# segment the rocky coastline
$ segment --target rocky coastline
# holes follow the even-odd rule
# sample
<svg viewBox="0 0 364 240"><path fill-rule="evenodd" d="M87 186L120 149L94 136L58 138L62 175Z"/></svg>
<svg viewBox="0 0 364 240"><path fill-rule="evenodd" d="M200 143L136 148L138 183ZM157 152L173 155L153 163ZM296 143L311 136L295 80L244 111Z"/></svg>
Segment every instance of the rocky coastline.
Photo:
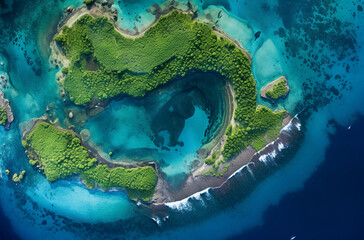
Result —
<svg viewBox="0 0 364 240"><path fill-rule="evenodd" d="M261 150L252 154L247 163L236 169L225 179L220 178L220 183L215 186L207 187L196 192L190 193L179 190L182 192L180 196L185 195L186 197L172 202L156 203L150 204L147 208L152 219L161 227L166 228L179 226L182 218L188 221L188 219L203 219L208 215L212 215L217 212L210 209L218 209L221 211L238 203L243 199L249 196L254 189L264 180L286 164L296 151L296 149L302 139L303 133L301 129L301 124L296 114L280 132L280 136ZM243 155L244 150L238 157ZM206 180L199 179L201 182Z"/></svg>
<svg viewBox="0 0 364 240"><path fill-rule="evenodd" d="M266 145L266 147L259 151L254 150L250 145L245 149L238 155L229 161L231 164L228 170L224 175L219 177L213 176L208 176L203 174L207 164L204 164L190 173L178 189L174 189L173 187L169 185L168 190L161 188L166 186L166 184L161 185L156 187L156 194L152 197L152 202L156 204L160 204L164 203L180 201L192 195L202 191L209 188L215 188L220 186L235 173L240 169L250 164L255 161L256 156L261 156L265 154L270 154L267 147L275 143L278 139L282 139L286 133L282 130L288 126L294 124L300 124L298 119L294 118L293 119L288 115L284 120L282 124L282 129L280 133L280 136L270 143ZM294 141L294 139L290 139L285 142L285 144L289 145L290 141ZM220 140L220 141L224 141L224 138Z"/></svg>
<svg viewBox="0 0 364 240"><path fill-rule="evenodd" d="M290 90L289 85L288 87L288 82L285 76L282 76L269 83L261 89L260 94L261 97L268 100L273 104L280 98L285 99L288 94ZM276 99L273 99L267 96L266 93L268 91L273 91L273 86L277 83L278 83L283 80L286 84L286 93L282 96Z"/></svg>
<svg viewBox="0 0 364 240"><path fill-rule="evenodd" d="M9 130L10 128L11 123L14 121L14 117L10 104L9 100L5 98L4 94L0 89L0 108L6 109L5 110L7 114L7 122L5 126L5 130Z"/></svg>

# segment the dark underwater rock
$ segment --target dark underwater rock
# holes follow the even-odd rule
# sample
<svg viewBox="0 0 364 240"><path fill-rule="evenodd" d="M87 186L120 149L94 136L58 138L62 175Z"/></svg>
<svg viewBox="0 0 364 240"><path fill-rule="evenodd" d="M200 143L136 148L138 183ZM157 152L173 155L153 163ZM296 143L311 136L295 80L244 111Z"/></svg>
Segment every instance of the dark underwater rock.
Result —
<svg viewBox="0 0 364 240"><path fill-rule="evenodd" d="M261 31L259 31L255 33L255 40L256 40L260 37L261 33Z"/></svg>

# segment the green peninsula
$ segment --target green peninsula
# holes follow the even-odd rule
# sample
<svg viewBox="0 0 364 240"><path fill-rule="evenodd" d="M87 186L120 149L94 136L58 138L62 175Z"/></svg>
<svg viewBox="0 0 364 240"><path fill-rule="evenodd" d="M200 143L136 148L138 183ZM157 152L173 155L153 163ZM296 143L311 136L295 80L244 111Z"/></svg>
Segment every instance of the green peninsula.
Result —
<svg viewBox="0 0 364 240"><path fill-rule="evenodd" d="M81 145L80 139L71 131L64 131L57 129L49 123L43 122L38 122L31 132L24 137L22 143L25 148L30 164L43 170L46 177L49 181L55 181L59 179L63 179L71 176L75 174L80 175L82 179L86 182L87 187L92 188L97 184L104 190L114 187L118 187L125 188L129 196L134 199L139 198L147 200L153 194L157 179L156 171L150 166L126 169L122 167L118 167L110 169L105 165L99 163L95 158L91 158L89 153L85 147Z"/></svg>

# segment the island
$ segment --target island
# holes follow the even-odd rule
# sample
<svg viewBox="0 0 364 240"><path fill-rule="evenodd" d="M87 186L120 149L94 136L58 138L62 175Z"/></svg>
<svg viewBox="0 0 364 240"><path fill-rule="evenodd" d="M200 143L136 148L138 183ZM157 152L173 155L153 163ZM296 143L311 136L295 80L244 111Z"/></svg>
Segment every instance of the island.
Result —
<svg viewBox="0 0 364 240"><path fill-rule="evenodd" d="M261 97L266 99L270 100L273 104L280 98L284 99L288 94L290 89L288 85L288 83L286 77L282 76L263 87L260 92Z"/></svg>
<svg viewBox="0 0 364 240"><path fill-rule="evenodd" d="M24 176L26 172L26 170L25 172L24 170L19 173L20 174L14 173L12 177L13 182L17 183L21 183L24 178Z"/></svg>
<svg viewBox="0 0 364 240"><path fill-rule="evenodd" d="M110 169L107 165L103 164L93 157L81 143L80 139L74 132L60 129L42 120L37 120L32 129L23 135L22 144L26 148L25 152L29 159L30 164L42 170L49 181L55 181L76 175L80 176L88 188L93 189L96 185L105 190L112 188L124 188L131 199L139 199L148 200L153 192L156 183L157 177L156 171L150 166L135 168L129 168L117 167Z"/></svg>
<svg viewBox="0 0 364 240"><path fill-rule="evenodd" d="M14 121L14 118L11 107L10 106L9 100L5 98L4 94L0 89L0 125L5 127L6 130L9 130L10 128L11 123Z"/></svg>
<svg viewBox="0 0 364 240"><path fill-rule="evenodd" d="M231 90L232 100L228 103L233 110L225 123L226 126L202 162L203 166L195 171L198 175L216 178L228 173L229 168L237 155L248 148L255 152L260 150L279 136L280 131L290 118L287 111L274 111L264 106L257 106L256 101L257 92L255 81L251 72L251 57L242 46L214 26L197 20L193 12L187 11L173 10L161 17L143 32L133 36L127 34L117 27L112 20L112 16L93 6L90 11L73 11L79 16L67 19L54 38L52 49L53 54L63 65L59 79L60 84L71 101L81 108L94 108L97 102L107 104L109 100L124 96L143 98L147 93L194 73L214 73L221 77ZM125 189L131 199L151 200L155 194L161 196L166 191L164 178L156 163L152 166L144 166L128 165L128 167L112 164L104 159L95 157L95 151L89 146L73 131L63 129L46 119L40 119L23 134L22 143L28 157L30 164L42 170L49 181L79 176L88 188L98 188L105 190L115 187ZM166 201L164 197L157 201Z"/></svg>

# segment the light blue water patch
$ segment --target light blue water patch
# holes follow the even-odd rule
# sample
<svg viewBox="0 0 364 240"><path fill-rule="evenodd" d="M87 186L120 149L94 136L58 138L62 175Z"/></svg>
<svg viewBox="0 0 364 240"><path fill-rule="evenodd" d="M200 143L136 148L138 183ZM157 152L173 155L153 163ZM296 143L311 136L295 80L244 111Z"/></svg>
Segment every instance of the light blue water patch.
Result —
<svg viewBox="0 0 364 240"><path fill-rule="evenodd" d="M44 177L43 177L29 165L22 146L21 145L19 130L18 128L13 126L9 131L5 131L1 125L0 127L0 168L1 172L0 176L0 201L4 212L9 218L16 232L22 236L27 236L27 239L50 239L54 238L61 239L75 239L73 235L66 230L55 232L46 230L46 228L34 227L38 225L41 226L43 222L47 222L48 224L52 224L53 220L51 215L45 215L41 216L40 208L36 208L30 201L26 201L24 194L27 188L33 189L35 176L36 175L46 181ZM26 170L26 174L24 180L21 184L16 184L12 182L11 178L14 173L18 173L23 170ZM5 175L5 169L10 169L10 176ZM52 204L54 205L47 210L52 210L52 208L57 208L57 204ZM22 201L20 210L19 201Z"/></svg>
<svg viewBox="0 0 364 240"><path fill-rule="evenodd" d="M224 7L211 5L203 11L199 18L201 20L210 23L212 22L216 24L217 27L222 28L224 32L234 39L238 41L242 46L250 52L252 50L254 43L254 31L250 25L247 21L234 16L228 13Z"/></svg>
<svg viewBox="0 0 364 240"><path fill-rule="evenodd" d="M125 148L129 149L142 148L153 148L154 144L150 137L151 132L150 125L150 117L143 106L129 105L126 101L122 100L119 102L110 104L109 109L105 112L89 120L85 126L85 128L89 129L91 133L91 141L98 145L106 152L112 151L116 153L118 149Z"/></svg>
<svg viewBox="0 0 364 240"><path fill-rule="evenodd" d="M0 202L4 212L9 218L11 222L12 226L16 233L24 239L34 240L43 239L81 239L76 236L67 229L54 231L54 218L53 220L52 215L42 214L39 208L35 208L29 201L23 202L22 209L20 209L18 204L19 200L14 195L14 191L13 187L8 187L4 181L0 181L0 186L2 190L0 193ZM47 225L43 225L44 222ZM51 227L53 230L50 230Z"/></svg>
<svg viewBox="0 0 364 240"><path fill-rule="evenodd" d="M126 195L121 192L108 192L106 193L99 190L89 190L87 189L77 181L61 180L51 184L42 176L38 176L33 180L37 182L36 186L27 189L26 193L33 201L38 203L40 207L52 210L55 213L80 222L90 222L94 223L99 222L111 222L123 219L127 219L135 215L134 208L128 200Z"/></svg>
<svg viewBox="0 0 364 240"><path fill-rule="evenodd" d="M151 4L157 4L162 8L160 9L165 9L169 1L165 0L157 0L152 2L146 1L140 1L129 0L125 1L115 1L111 8L117 9L118 13L118 18L117 23L120 28L129 30L133 33L135 33L135 27L140 32L145 29L155 20L155 16L151 13L150 9L155 9ZM182 10L187 10L187 0L182 0L177 2L176 3L175 7ZM200 2L197 3L201 4Z"/></svg>
<svg viewBox="0 0 364 240"><path fill-rule="evenodd" d="M178 147L169 151L160 151L165 161L169 166L162 168L165 173L169 176L174 176L178 174L185 173L189 173L191 170L191 165L193 161L197 159L197 151L202 145L201 139L203 139L205 131L208 125L208 118L206 114L202 109L196 108L194 115L186 120L185 126L178 140L184 143L183 147Z"/></svg>
<svg viewBox="0 0 364 240"><path fill-rule="evenodd" d="M48 65L44 66L40 69L41 73L40 75L34 72L31 66L28 65L22 49L21 48L25 49L28 53L30 57L35 58L38 56L31 53L35 47L35 43L31 43L25 46L21 45L17 46L9 44L6 50L11 58L8 59L9 65L9 83L7 89L2 89L5 95L10 101L10 105L12 106L15 119L18 122L28 121L30 118L39 117L43 115L48 104L53 101L57 101L59 91L58 93L59 88L55 80L55 75L58 70L52 68L48 71ZM23 33L18 33L19 39L21 34Z"/></svg>
<svg viewBox="0 0 364 240"><path fill-rule="evenodd" d="M155 17L154 15L146 11L149 7L150 6L145 4L141 4L139 5L138 3L134 4L131 1L129 4L125 4L125 3L120 1L120 4L116 3L111 6L118 11L118 18L117 22L119 27L123 29L128 29L134 32L134 28L136 27L139 29L143 29L147 27L148 25L154 21ZM137 12L135 8L136 7L138 8Z"/></svg>
<svg viewBox="0 0 364 240"><path fill-rule="evenodd" d="M253 69L253 73L258 86L263 86L270 82L278 77L282 76L283 72L281 65L281 57L282 55L276 47L271 39L267 39L263 44L256 52L253 59L254 64L258 67Z"/></svg>
<svg viewBox="0 0 364 240"><path fill-rule="evenodd" d="M0 65L0 75L4 75L7 79L9 78L8 73L8 61L6 57L0 52L0 62L4 63L2 64L4 65ZM1 80L0 83L2 83Z"/></svg>
<svg viewBox="0 0 364 240"><path fill-rule="evenodd" d="M85 126L85 128L90 130L91 134L90 142L94 145L101 149L104 153L113 152L112 160L117 160L120 158L124 160L141 160L150 159L163 162L162 169L169 176L189 172L191 163L196 159L197 150L201 147L205 132L208 126L208 116L204 111L196 107L194 115L185 121L185 126L178 139L179 142L183 142L184 146L178 146L167 148L160 148L154 145L151 127L151 120L159 110L161 106L147 110L143 105L130 103L129 99L124 99L120 101L111 103L107 110L94 118L89 119ZM164 146L168 146L170 137L169 132L165 130L158 133L158 135L164 138ZM104 119L108 119L106 125Z"/></svg>

